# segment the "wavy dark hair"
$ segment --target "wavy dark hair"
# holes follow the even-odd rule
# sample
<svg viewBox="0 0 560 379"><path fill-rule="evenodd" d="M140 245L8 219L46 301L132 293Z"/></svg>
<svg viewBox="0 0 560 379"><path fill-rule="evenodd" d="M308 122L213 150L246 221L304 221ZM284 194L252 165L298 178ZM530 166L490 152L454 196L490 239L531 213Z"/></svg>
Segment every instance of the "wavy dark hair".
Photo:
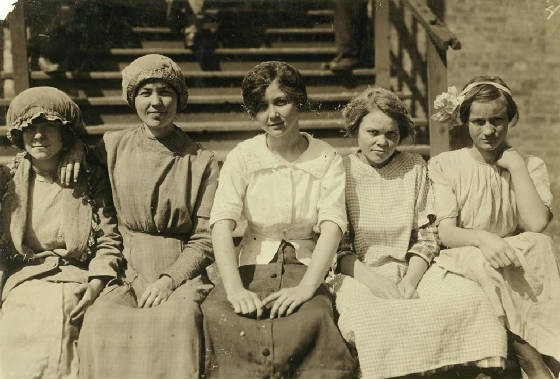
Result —
<svg viewBox="0 0 560 379"><path fill-rule="evenodd" d="M299 111L303 111L309 109L309 103L306 88L301 73L294 67L284 62L276 61L267 61L259 64L254 67L248 72L244 78L241 86L244 108L251 117L254 118L267 89L271 83L277 80L279 88L286 94L288 101L296 105Z"/></svg>

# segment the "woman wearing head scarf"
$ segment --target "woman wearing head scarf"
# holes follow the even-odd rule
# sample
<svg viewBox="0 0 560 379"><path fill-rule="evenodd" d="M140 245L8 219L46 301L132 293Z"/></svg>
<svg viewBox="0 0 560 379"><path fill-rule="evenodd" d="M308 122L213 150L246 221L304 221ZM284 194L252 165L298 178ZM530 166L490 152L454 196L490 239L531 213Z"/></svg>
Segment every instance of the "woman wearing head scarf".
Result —
<svg viewBox="0 0 560 379"><path fill-rule="evenodd" d="M127 261L123 285L102 297L98 305L86 315L80 343L80 377L85 378L189 378L199 377L200 311L198 302L204 297L204 285L200 275L212 261L212 246L208 226L208 220L217 183L218 167L212 153L203 149L173 124L177 111L184 109L187 101L187 90L182 72L176 63L164 56L152 54L138 58L123 70L123 96L131 107L135 109L141 121L137 127L104 135L99 151L107 165L124 245L123 253Z"/></svg>
<svg viewBox="0 0 560 379"><path fill-rule="evenodd" d="M64 152L84 130L80 111L76 104L63 92L51 87L35 87L24 91L13 99L7 112L8 139L23 152L17 155L11 168L0 166L0 189L1 203L0 226L0 285L2 289L0 328L0 378L77 378L78 365L76 346L82 315L108 282L116 278L122 258L121 251L121 238L118 232L108 183L103 169L89 162L88 169L77 182L62 187L58 179L58 167Z"/></svg>

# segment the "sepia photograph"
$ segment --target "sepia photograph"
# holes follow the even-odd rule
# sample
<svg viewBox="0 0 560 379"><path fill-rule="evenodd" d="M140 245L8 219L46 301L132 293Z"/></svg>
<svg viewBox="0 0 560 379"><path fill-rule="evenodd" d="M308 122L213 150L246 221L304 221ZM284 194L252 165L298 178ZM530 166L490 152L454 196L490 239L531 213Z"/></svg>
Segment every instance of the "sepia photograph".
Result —
<svg viewBox="0 0 560 379"><path fill-rule="evenodd" d="M560 379L560 0L0 0L0 379L389 379Z"/></svg>

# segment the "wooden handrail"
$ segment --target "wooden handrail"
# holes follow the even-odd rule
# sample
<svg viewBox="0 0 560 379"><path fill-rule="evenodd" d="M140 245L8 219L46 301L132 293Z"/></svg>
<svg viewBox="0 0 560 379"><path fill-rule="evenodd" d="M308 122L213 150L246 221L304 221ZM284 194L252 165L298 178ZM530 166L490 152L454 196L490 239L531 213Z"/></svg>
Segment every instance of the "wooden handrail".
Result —
<svg viewBox="0 0 560 379"><path fill-rule="evenodd" d="M430 147L430 155L434 156L442 152L450 149L451 144L449 131L446 125L431 119L435 99L437 95L447 90L447 49L450 48L457 50L461 48L460 42L457 38L431 9L426 3L426 0L401 0L402 4L411 11L415 18L426 32L426 65L428 114Z"/></svg>
<svg viewBox="0 0 560 379"><path fill-rule="evenodd" d="M462 48L460 42L457 38L437 16L423 0L402 0L405 6L409 8L440 50L445 50L449 47L455 50Z"/></svg>

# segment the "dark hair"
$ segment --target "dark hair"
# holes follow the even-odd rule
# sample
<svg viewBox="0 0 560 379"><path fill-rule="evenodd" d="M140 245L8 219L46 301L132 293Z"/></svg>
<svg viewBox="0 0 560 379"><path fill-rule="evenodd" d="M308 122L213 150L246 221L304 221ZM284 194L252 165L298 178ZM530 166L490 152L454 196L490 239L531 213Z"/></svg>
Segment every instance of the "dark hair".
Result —
<svg viewBox="0 0 560 379"><path fill-rule="evenodd" d="M516 123L519 116L517 105L510 94L490 84L480 84L472 88L464 94L465 98L461 103L458 109L458 118L463 125L467 124L469 119L470 111L473 102L476 101L487 102L501 98L505 100L507 108L508 122L514 120L512 127ZM498 76L481 75L473 78L463 87L463 90L469 85L476 82L493 82L510 89L508 85Z"/></svg>
<svg viewBox="0 0 560 379"><path fill-rule="evenodd" d="M365 116L375 110L379 110L396 122L398 126L401 141L414 134L414 124L405 105L399 97L391 91L378 87L367 87L362 93L351 99L347 105L343 108L342 113L345 123L345 129L348 136L355 136L362 120Z"/></svg>
<svg viewBox="0 0 560 379"><path fill-rule="evenodd" d="M63 126L60 121L49 121L42 117L38 117L32 121L31 125L43 122L53 123L57 125L61 133L61 136L63 148L65 150L72 146L78 137L77 137L72 128ZM25 150L23 139L23 131L15 129L11 130L11 144L21 150Z"/></svg>
<svg viewBox="0 0 560 379"><path fill-rule="evenodd" d="M302 111L308 109L309 105L307 94L303 78L299 71L292 66L284 62L274 61L266 61L255 66L245 76L242 83L242 96L245 109L251 117L255 117L259 106L265 94L266 89L276 80L280 89L285 93L289 101L296 105L298 110Z"/></svg>

